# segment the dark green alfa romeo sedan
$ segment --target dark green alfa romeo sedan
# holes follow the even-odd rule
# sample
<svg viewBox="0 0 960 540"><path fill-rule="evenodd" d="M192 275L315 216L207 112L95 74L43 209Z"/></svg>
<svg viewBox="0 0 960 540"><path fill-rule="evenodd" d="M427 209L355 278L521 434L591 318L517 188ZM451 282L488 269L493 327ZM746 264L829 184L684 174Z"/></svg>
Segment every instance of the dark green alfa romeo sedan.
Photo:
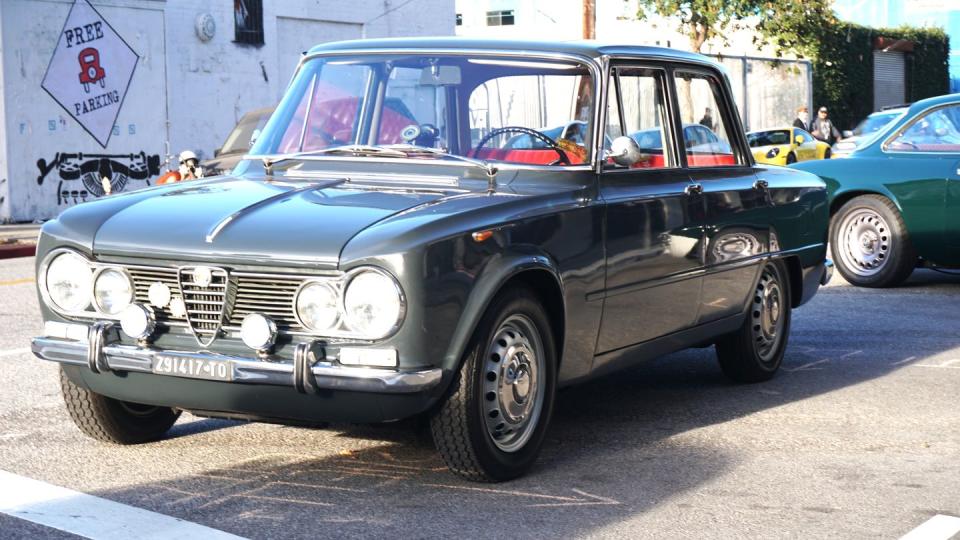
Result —
<svg viewBox="0 0 960 540"><path fill-rule="evenodd" d="M887 287L902 283L917 266L960 269L960 93L917 101L859 147L845 159L796 164L791 167L817 174L827 183L831 204L831 246L838 269L845 279L856 285L868 287Z"/></svg>
<svg viewBox="0 0 960 540"><path fill-rule="evenodd" d="M184 410L200 415L299 424L333 421L384 422L420 415L428 418L437 447L451 470L472 480L497 481L518 477L531 467L544 441L558 389L685 347L716 345L721 370L737 382L770 379L780 365L790 332L791 311L810 299L826 279L827 194L822 180L805 172L754 166L723 69L701 56L657 48L449 39L412 39L333 43L316 47L303 56L288 91L247 156L231 175L114 195L71 208L43 226L36 258L45 332L31 345L37 357L62 364L62 396L77 427L96 439L127 445L161 438ZM716 134L719 145L684 139L684 125L700 123Z"/></svg>

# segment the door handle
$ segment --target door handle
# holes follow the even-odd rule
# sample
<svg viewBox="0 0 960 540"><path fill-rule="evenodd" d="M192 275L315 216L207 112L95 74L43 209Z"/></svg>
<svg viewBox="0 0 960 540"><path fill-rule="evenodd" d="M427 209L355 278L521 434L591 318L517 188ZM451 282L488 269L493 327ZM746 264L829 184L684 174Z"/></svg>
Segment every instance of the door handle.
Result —
<svg viewBox="0 0 960 540"><path fill-rule="evenodd" d="M702 185L697 183L687 185L684 189L684 193L689 196L702 194L703 190Z"/></svg>
<svg viewBox="0 0 960 540"><path fill-rule="evenodd" d="M768 181L762 179L758 179L753 183L753 188L758 191L767 191L769 187Z"/></svg>

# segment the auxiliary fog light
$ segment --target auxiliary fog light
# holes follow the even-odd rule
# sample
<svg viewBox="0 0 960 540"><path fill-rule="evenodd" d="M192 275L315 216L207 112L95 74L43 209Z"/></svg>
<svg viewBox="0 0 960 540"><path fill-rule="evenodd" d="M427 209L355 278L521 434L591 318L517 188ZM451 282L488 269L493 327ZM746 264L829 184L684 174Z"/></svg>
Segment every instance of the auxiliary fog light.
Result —
<svg viewBox="0 0 960 540"><path fill-rule="evenodd" d="M138 304L131 304L124 309L120 315L120 323L122 331L129 337L139 340L144 340L150 337L153 333L156 327L156 320L154 312L151 308Z"/></svg>
<svg viewBox="0 0 960 540"><path fill-rule="evenodd" d="M252 313L245 316L241 325L240 336L245 345L258 351L265 351L270 349L274 345L277 335L277 327L275 322L269 317L256 313Z"/></svg>
<svg viewBox="0 0 960 540"><path fill-rule="evenodd" d="M349 348L345 347L340 350L339 357L339 362L343 365L394 368L398 366L397 352L395 349L377 348Z"/></svg>

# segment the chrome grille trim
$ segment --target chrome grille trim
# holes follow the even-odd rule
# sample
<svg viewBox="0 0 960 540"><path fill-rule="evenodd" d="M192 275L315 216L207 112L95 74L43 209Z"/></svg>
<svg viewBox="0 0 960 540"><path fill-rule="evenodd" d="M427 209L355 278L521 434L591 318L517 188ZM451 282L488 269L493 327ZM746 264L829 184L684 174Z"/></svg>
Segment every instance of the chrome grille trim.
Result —
<svg viewBox="0 0 960 540"><path fill-rule="evenodd" d="M233 287L228 273L225 269L217 267L182 267L177 270L178 282L186 308L188 327L194 335L200 345L206 347L212 344L219 335L227 313ZM206 284L198 282L196 276L200 269L206 270L209 274L210 281ZM210 336L204 341L203 335ZM217 309L207 309L209 307Z"/></svg>
<svg viewBox="0 0 960 540"><path fill-rule="evenodd" d="M298 321L294 311L294 302L296 293L305 281L321 279L336 279L338 275L273 274L254 272L228 272L229 288L198 290L188 281L182 289L179 280L177 267L146 266L128 264L116 264L129 272L134 283L135 301L149 306L148 290L151 284L160 282L170 287L171 297L184 298L184 292L193 297L189 303L193 308L189 310L192 319L196 319L193 315L201 311L211 312L223 305L224 313L220 330L230 333L238 332L244 316L250 313L261 313L274 319L279 329L290 335L304 336L311 335ZM201 323L210 321L198 319L191 325L185 317L175 317L168 306L161 308L154 307L158 322L166 326L187 327L196 327L196 333L208 336L215 332ZM201 298L198 294L208 295Z"/></svg>

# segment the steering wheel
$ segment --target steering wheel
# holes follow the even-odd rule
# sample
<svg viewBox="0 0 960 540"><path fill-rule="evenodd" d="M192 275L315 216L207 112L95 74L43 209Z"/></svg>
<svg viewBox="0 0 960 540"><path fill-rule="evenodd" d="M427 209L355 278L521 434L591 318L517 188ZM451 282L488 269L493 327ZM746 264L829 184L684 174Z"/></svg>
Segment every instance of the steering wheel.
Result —
<svg viewBox="0 0 960 540"><path fill-rule="evenodd" d="M558 154L559 158L548 165L564 164L569 166L571 163L565 151L558 146L557 142L541 132L533 129L519 126L507 126L494 129L479 141L473 153L474 158L478 157L480 149L497 136L508 133L516 133L525 134L544 142L548 148L554 151Z"/></svg>

